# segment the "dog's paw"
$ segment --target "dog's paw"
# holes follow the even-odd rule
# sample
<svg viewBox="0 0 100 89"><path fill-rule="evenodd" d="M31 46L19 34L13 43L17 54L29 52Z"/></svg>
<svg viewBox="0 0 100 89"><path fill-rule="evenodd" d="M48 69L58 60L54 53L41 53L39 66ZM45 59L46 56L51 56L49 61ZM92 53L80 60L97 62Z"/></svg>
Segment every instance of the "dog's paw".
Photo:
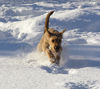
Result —
<svg viewBox="0 0 100 89"><path fill-rule="evenodd" d="M50 62L52 63L56 63L56 60L54 58L50 58Z"/></svg>

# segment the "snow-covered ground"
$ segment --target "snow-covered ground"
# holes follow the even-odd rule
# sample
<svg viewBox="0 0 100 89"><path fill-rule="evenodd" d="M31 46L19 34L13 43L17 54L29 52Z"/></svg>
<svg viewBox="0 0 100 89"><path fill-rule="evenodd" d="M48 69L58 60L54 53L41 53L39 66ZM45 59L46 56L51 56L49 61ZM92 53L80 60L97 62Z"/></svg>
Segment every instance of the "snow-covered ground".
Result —
<svg viewBox="0 0 100 89"><path fill-rule="evenodd" d="M100 1L98 0L75 0L77 1L71 0L50 0L52 1L46 0L0 0L0 89L100 89L100 74L99 76L100 70ZM56 11L55 12L51 17L50 22L50 27L52 27L60 31L65 28L68 30L64 33L64 34L62 46L63 46L62 58L61 59L60 66L53 65L46 59L48 59L42 52L41 54L36 52L36 47L43 33L44 29L44 23L47 13L52 10Z"/></svg>

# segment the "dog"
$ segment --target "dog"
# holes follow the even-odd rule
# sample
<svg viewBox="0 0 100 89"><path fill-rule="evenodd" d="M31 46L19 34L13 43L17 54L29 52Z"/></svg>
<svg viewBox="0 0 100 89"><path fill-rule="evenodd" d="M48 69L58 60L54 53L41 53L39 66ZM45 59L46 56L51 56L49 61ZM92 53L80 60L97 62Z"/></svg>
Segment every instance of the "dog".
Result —
<svg viewBox="0 0 100 89"><path fill-rule="evenodd" d="M54 11L50 11L47 15L45 20L45 24L44 33L39 43L38 42L37 50L40 52L44 52L49 58L51 63L55 63L59 65L60 59L62 49L61 42L62 44L63 33L67 30L65 29L61 32L58 31L52 28L49 28L49 20L50 16L54 13Z"/></svg>

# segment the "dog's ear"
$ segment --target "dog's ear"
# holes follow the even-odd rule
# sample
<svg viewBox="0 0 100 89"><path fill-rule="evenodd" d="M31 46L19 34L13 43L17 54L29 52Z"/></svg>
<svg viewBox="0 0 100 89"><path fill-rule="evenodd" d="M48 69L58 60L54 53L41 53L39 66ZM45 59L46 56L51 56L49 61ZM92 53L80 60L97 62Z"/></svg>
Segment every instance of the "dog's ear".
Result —
<svg viewBox="0 0 100 89"><path fill-rule="evenodd" d="M62 34L67 30L65 29L61 32L59 33Z"/></svg>

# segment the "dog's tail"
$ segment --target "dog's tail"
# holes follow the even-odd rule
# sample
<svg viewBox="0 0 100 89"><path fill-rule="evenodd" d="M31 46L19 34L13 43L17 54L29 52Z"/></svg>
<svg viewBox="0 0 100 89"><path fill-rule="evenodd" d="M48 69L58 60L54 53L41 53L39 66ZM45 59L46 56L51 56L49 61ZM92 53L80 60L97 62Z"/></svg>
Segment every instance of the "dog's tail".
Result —
<svg viewBox="0 0 100 89"><path fill-rule="evenodd" d="M50 16L55 12L53 11L52 11L48 13L45 20L45 25L44 34L47 30L48 32L49 24L49 20Z"/></svg>

